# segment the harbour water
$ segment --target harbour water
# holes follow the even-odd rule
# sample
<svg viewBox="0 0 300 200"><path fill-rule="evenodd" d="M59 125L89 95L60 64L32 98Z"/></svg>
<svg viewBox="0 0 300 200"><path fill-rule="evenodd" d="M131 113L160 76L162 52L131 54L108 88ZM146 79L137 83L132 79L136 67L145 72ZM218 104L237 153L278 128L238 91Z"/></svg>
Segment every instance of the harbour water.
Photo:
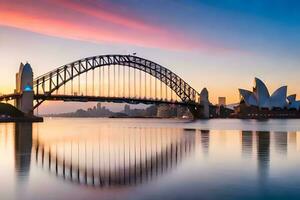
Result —
<svg viewBox="0 0 300 200"><path fill-rule="evenodd" d="M7 123L0 124L0 199L22 199L26 200L37 199L117 199L159 199L163 200L174 199L299 199L300 195L300 120L264 120L266 121L228 119L224 120L203 120L197 121L162 119L115 119L81 118L46 118L43 123Z"/></svg>

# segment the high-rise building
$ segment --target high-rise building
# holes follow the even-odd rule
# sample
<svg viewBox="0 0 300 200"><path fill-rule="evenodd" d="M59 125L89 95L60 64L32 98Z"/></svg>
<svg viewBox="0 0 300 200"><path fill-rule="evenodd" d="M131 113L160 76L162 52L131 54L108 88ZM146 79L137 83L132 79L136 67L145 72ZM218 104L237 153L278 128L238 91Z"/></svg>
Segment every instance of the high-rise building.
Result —
<svg viewBox="0 0 300 200"><path fill-rule="evenodd" d="M218 97L218 106L226 106L226 97Z"/></svg>

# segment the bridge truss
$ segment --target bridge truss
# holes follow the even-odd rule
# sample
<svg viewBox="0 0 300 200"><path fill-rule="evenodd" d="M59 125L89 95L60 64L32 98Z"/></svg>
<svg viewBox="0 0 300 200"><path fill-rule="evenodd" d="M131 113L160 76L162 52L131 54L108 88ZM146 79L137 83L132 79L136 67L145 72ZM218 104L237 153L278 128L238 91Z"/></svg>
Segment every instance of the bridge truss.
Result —
<svg viewBox="0 0 300 200"><path fill-rule="evenodd" d="M195 117L201 108L200 103L200 94L181 78L170 70L156 63L146 59L130 55L100 55L86 58L70 63L60 67L34 79L33 86L35 97L34 110L45 101L50 100L77 101L104 101L115 102L138 103L161 103L186 105ZM15 98L21 94L14 94L14 97L6 96L0 100L9 100Z"/></svg>

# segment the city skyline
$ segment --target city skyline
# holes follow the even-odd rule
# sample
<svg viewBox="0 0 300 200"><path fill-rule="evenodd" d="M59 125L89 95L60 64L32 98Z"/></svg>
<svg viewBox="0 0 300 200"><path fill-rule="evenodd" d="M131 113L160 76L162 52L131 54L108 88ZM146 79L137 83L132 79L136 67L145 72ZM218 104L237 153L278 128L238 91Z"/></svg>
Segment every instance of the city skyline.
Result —
<svg viewBox="0 0 300 200"><path fill-rule="evenodd" d="M57 67L84 57L109 53L131 54L136 52L138 56L144 57L161 64L176 73L184 79L189 80L189 84L200 92L203 87L208 87L211 101L216 104L219 96L225 96L228 103L237 103L239 99L238 88L248 88L253 77L259 77L266 81L271 91L282 85L288 85L288 93L295 93L299 96L297 75L300 71L298 57L300 49L297 45L300 41L300 37L297 33L300 28L299 20L300 15L297 11L300 7L299 3L295 1L287 5L284 1L269 2L265 1L245 3L241 1L230 2L202 1L169 1L154 2L148 1L142 4L135 1L87 1L83 3L79 1L47 1L32 3L20 1L0 1L0 49L2 58L0 63L6 73L0 74L0 93L8 93L13 91L15 83L14 77L20 63L28 61L33 67L35 77L45 73ZM65 107L75 110L76 106L57 103L46 103L49 111L55 112Z"/></svg>

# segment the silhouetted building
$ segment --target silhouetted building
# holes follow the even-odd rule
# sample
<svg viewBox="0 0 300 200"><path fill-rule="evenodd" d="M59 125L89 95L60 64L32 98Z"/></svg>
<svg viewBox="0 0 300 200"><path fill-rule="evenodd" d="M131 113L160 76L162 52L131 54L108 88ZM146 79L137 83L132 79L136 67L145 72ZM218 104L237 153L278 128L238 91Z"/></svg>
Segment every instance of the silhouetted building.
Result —
<svg viewBox="0 0 300 200"><path fill-rule="evenodd" d="M171 116L170 106L166 104L162 104L164 105L159 105L158 108L157 113L157 117L162 118L170 118Z"/></svg>
<svg viewBox="0 0 300 200"><path fill-rule="evenodd" d="M128 115L130 115L130 106L126 104L124 107L124 113Z"/></svg>
<svg viewBox="0 0 300 200"><path fill-rule="evenodd" d="M101 110L101 103L97 103L97 109L98 111Z"/></svg>
<svg viewBox="0 0 300 200"><path fill-rule="evenodd" d="M226 106L226 97L218 97L218 106Z"/></svg>

